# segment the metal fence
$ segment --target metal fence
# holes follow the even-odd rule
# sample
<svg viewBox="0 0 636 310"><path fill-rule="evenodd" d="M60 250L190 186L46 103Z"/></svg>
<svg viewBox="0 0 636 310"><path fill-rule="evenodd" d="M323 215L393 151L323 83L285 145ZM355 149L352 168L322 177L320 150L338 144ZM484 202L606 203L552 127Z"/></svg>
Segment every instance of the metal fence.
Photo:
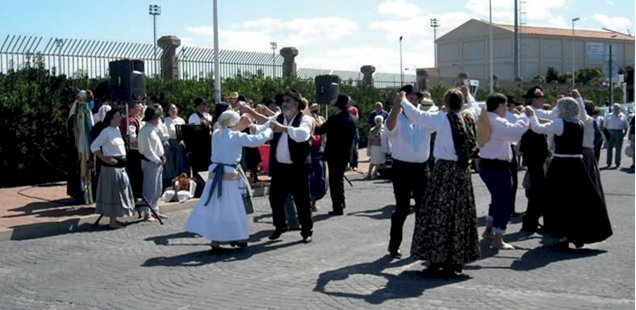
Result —
<svg viewBox="0 0 636 310"><path fill-rule="evenodd" d="M110 61L127 58L143 60L145 64L145 74L150 77L160 73L160 59L163 51L157 47L156 59L153 44L124 42L117 42L82 39L45 38L36 36L8 35L0 45L0 72L5 73L9 70L34 65L37 59L41 60L44 67L57 75L61 74L70 75L79 74L94 78L108 77L108 65ZM265 76L281 76L283 57L275 54L227 50L220 50L220 77L228 77L233 76L240 72L261 73ZM178 47L176 52L179 69L179 77L183 79L197 79L212 76L214 67L214 50L210 48L186 47Z"/></svg>
<svg viewBox="0 0 636 310"><path fill-rule="evenodd" d="M157 47L156 56L153 44L143 43L118 42L82 39L45 38L40 36L8 35L0 45L0 73L5 73L12 69L35 65L37 60L41 60L43 66L53 74L70 76L76 74L93 78L104 78L108 76L108 65L110 61L127 58L143 60L145 64L145 74L149 76L160 75L160 59L163 51ZM220 77L231 77L241 72L277 77L282 75L283 57L276 54L229 50L220 50ZM212 76L214 67L214 49L206 48L182 46L176 49L180 79L198 79ZM358 84L362 79L362 73L355 71L301 68L297 72L297 77L311 79L316 76L326 74L338 75L342 81L350 80ZM374 77L374 85L379 88L399 87L401 83L400 74L392 74L375 72ZM415 75L404 74L404 83L415 83Z"/></svg>

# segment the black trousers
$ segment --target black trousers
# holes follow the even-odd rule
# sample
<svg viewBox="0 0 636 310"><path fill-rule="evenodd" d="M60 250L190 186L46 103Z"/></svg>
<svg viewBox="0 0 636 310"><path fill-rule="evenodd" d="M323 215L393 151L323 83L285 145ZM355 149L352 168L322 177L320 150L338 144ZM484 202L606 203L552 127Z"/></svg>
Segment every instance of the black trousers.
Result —
<svg viewBox="0 0 636 310"><path fill-rule="evenodd" d="M329 173L329 185L333 211L338 213L339 212L341 213L346 206L345 198L344 183L344 175L348 162L347 160L328 160L327 162Z"/></svg>
<svg viewBox="0 0 636 310"><path fill-rule="evenodd" d="M143 172L141 168L141 154L137 150L129 149L127 155L126 167L134 197L137 198L141 198L143 189Z"/></svg>
<svg viewBox="0 0 636 310"><path fill-rule="evenodd" d="M543 197L545 193L544 189L545 185L545 180L544 161L538 161L534 160L532 161L524 160L530 180L530 187L526 191L528 202L527 209L523 219L522 228L535 229L538 223L538 219L543 215Z"/></svg>
<svg viewBox="0 0 636 310"><path fill-rule="evenodd" d="M301 226L301 235L304 237L311 236L313 231L313 221L311 215L311 209L309 191L309 186L310 164L305 164L301 165L285 164L278 163L274 161L272 169L271 185L269 198L273 219L274 225L277 230L284 230L286 227L286 218L284 208L285 201L287 193L292 194L296 208L298 219Z"/></svg>
<svg viewBox="0 0 636 310"><path fill-rule="evenodd" d="M517 192L518 184L518 166L517 155L515 151L513 146L511 144L512 154L513 156L510 165L510 169L512 177L512 212L515 212L516 192Z"/></svg>
<svg viewBox="0 0 636 310"><path fill-rule="evenodd" d="M389 250L398 250L403 238L403 225L410 211L410 200L412 196L415 201L415 212L423 205L425 192L430 174L430 171L427 163L413 163L401 161L394 159L392 166L392 181L396 203L396 207L391 217L391 222Z"/></svg>

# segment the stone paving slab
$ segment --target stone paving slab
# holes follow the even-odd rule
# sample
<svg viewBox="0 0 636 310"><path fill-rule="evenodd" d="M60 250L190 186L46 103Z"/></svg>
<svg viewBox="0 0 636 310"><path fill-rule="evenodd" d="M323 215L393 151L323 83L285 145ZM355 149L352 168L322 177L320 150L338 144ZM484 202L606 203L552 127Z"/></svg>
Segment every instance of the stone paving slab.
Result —
<svg viewBox="0 0 636 310"><path fill-rule="evenodd" d="M561 251L551 246L553 239L536 234L519 234L520 218L513 218L505 238L518 248L510 251L495 251L486 241L481 241L482 257L465 267L465 276L456 278L430 278L421 274L423 264L408 257L415 217L409 216L404 227L405 238L401 247L407 258L395 261L386 255L391 214L394 202L391 184L382 180L353 182L353 187L346 186L347 207L345 216L328 217L330 202L328 196L321 201L322 208L314 215L315 224L314 243L302 244L298 231L286 232L277 242L266 239L273 229L269 204L266 197L255 198L255 214L250 215L250 245L245 250L229 250L225 254L214 256L208 254L208 240L182 231L190 210L174 211L163 226L156 223L138 223L119 230L99 228L56 236L0 243L0 308L13 309L355 309L634 309L634 174L619 170L604 170L602 174L614 235L606 241L588 246L580 250ZM477 209L482 231L489 198L486 188L477 175L473 175ZM519 190L516 198L521 207L527 202Z"/></svg>

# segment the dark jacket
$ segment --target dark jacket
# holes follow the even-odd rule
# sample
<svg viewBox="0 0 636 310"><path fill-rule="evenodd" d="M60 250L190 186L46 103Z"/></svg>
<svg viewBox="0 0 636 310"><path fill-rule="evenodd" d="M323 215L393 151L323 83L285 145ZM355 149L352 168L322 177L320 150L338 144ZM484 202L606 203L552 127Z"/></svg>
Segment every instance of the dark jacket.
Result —
<svg viewBox="0 0 636 310"><path fill-rule="evenodd" d="M325 159L328 161L336 161L340 160L345 161L349 161L351 147L356 130L356 123L346 110L344 110L339 113L330 117L324 124L316 127L314 133L318 135L325 134L327 135L327 141L325 147Z"/></svg>

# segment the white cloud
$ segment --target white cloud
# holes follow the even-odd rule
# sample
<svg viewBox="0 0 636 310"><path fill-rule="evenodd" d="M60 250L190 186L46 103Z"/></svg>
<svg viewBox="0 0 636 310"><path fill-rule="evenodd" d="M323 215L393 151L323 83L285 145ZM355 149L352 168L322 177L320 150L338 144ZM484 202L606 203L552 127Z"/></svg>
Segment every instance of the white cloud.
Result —
<svg viewBox="0 0 636 310"><path fill-rule="evenodd" d="M421 14L421 9L415 4L405 0L386 0L378 5L377 11L380 15L384 15L400 17L406 17Z"/></svg>
<svg viewBox="0 0 636 310"><path fill-rule="evenodd" d="M231 25L227 28L219 30L219 35L222 49L233 49L254 51L269 52L269 42L274 41L278 42L280 46L294 46L300 48L316 42L333 41L352 35L358 30L357 24L348 19L337 17L313 17L311 18L298 18L284 22L278 19L267 18L245 21ZM206 42L212 42L213 36L213 28L208 26L186 27L188 32L201 35Z"/></svg>
<svg viewBox="0 0 636 310"><path fill-rule="evenodd" d="M520 3L520 12L519 17L520 21L530 26L536 26L559 27L567 26L568 19L555 13L567 8L566 0L533 0L531 1L526 1L525 5ZM492 0L492 17L494 23L510 24L514 23L514 1L506 0ZM465 11L470 14L473 14L484 20L489 20L489 5L488 1L480 0L467 0L465 7Z"/></svg>
<svg viewBox="0 0 636 310"><path fill-rule="evenodd" d="M632 25L631 21L627 18L623 17L612 17L602 14L594 14L593 19L599 22L602 26L602 27L614 30L621 32L626 32L630 29Z"/></svg>

